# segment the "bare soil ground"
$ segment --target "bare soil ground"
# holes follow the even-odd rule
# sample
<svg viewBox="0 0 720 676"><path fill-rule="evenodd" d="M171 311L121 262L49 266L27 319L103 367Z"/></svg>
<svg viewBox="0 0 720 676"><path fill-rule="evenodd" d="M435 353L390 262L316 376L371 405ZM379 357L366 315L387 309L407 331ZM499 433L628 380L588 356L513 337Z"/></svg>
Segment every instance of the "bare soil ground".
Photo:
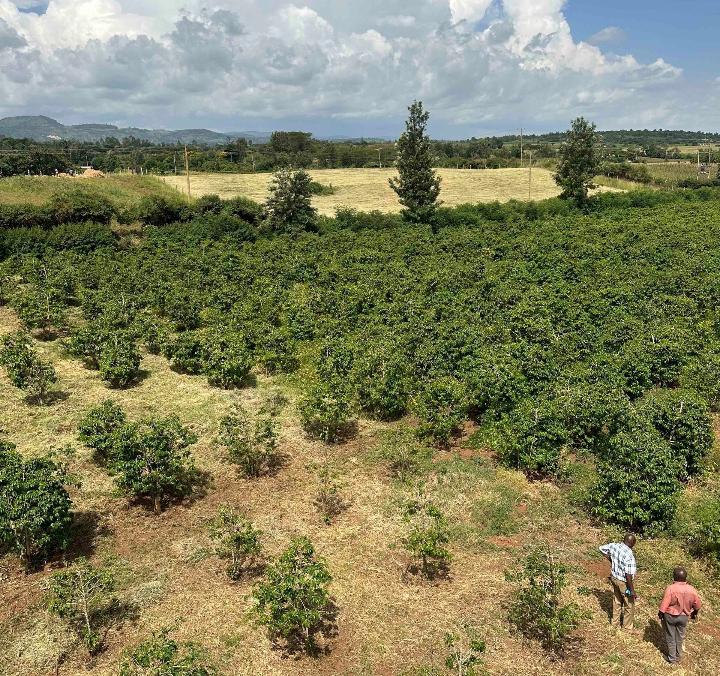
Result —
<svg viewBox="0 0 720 676"><path fill-rule="evenodd" d="M686 664L673 673L703 675L720 673L719 598L714 580L671 540L641 541L638 548L639 576L638 633L617 635L607 624L611 597L597 546L618 535L593 528L582 516L574 516L561 490L551 485L530 483L519 473L500 468L490 455L460 448L438 455L427 477L427 488L454 524L450 578L426 583L405 574L409 559L397 544L403 532L397 506L407 489L393 481L375 455L379 432L388 426L362 420L357 438L329 450L344 480L343 494L351 506L330 526L324 525L313 507L315 479L307 464L322 458L327 448L306 439L300 430L288 383L259 376L257 386L233 393L212 388L202 378L175 374L163 358L147 355L142 362L147 375L135 388L110 392L91 371L65 356L58 342L38 344L38 349L56 365L65 398L46 408L31 407L0 373L0 429L28 456L71 444L78 450L70 465L83 484L71 492L77 511L76 537L67 558L85 554L96 562L109 562L119 579L119 596L133 611L107 635L107 649L91 662L72 643L69 632L42 609L43 583L59 561L26 575L12 558L0 559L0 673L15 676L117 674L123 651L147 637L152 630L173 625L176 638L202 643L225 674L272 675L401 674L424 664L444 668L443 634L465 620L477 625L488 645L484 664L492 674L666 674L655 610L673 565L686 562L707 606L700 621L689 629ZM206 523L225 502L244 510L264 533L264 543L270 557L280 552L294 535L308 535L328 562L334 577L331 589L338 607L338 634L323 657L286 658L247 617L253 578L230 583L207 538ZM108 397L122 404L131 419L151 414L176 414L199 435L193 451L199 465L214 479L206 495L156 515L116 494L110 478L91 462L90 454L76 438L77 422L86 409ZM578 633L578 642L564 661L551 660L536 645L526 644L509 630L505 608L514 591L503 575L527 547L547 541L572 568L567 598L578 603L590 616ZM216 441L219 420L238 398L254 409L277 387L292 399L281 415L284 465L276 475L250 481L239 477ZM18 326L10 309L0 307L0 335Z"/></svg>

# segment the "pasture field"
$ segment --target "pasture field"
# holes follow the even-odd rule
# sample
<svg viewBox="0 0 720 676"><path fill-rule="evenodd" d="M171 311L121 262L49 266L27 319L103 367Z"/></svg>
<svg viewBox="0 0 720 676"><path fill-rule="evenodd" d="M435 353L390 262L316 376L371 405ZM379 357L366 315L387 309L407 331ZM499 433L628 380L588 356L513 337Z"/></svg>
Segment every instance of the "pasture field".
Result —
<svg viewBox="0 0 720 676"><path fill-rule="evenodd" d="M349 207L363 211L376 210L387 213L399 212L401 208L396 195L389 186L388 179L397 174L395 169L332 169L308 171L314 180L336 188L336 194L313 197L313 203L322 215L332 216L338 207ZM529 180L527 169L493 169L489 170L451 169L437 169L443 181L440 199L448 206L469 203L517 200L527 200ZM250 174L191 174L191 189L194 197L210 194L216 194L224 198L243 196L262 202L266 199L272 174L268 173ZM532 199L539 200L557 196L560 192L549 170L538 168L532 171ZM182 176L171 176L160 179L180 192L186 191L186 178Z"/></svg>
<svg viewBox="0 0 720 676"><path fill-rule="evenodd" d="M17 176L0 178L0 205L9 204L21 204L44 205L54 194L65 191L81 191L90 195L99 195L107 198L118 208L127 208L135 205L140 198L149 195L164 194L169 197L174 196L174 191L161 184L153 177L133 175L112 174L99 178L36 176Z"/></svg>
<svg viewBox="0 0 720 676"><path fill-rule="evenodd" d="M470 623L486 643L481 666L493 675L658 676L668 673L656 609L675 564L684 563L705 604L699 620L689 628L683 675L720 674L720 589L710 558L692 555L684 526L697 516L696 503L718 494L720 456L710 426L720 429L720 418L703 408L695 429L705 430L707 443L693 476L661 485L676 492L680 508L670 530L649 530L638 541L637 632L619 633L607 624L612 598L599 545L621 538L623 529L590 516L591 488L606 477L600 469L624 414L633 422L654 402L692 388L720 408L718 379L703 377L720 363L717 310L720 274L719 196L660 192L604 197L589 215L551 201L523 219L510 208L457 210L457 218L434 235L424 226L404 224L242 240L237 233L222 235L206 221L158 227L89 251L60 250L4 261L0 272L18 288L0 308L0 337L20 329L22 312L40 290L63 305L55 334L33 338L33 348L57 369L59 394L48 407L31 404L0 368L0 436L29 458L58 450L79 482L69 488L75 517L69 549L36 569L24 570L16 555L0 557L0 674L11 676L116 676L127 651L162 627L203 647L224 676L445 676L445 635ZM231 582L208 534L208 523L226 503L243 512L261 531L267 559L274 559L296 536L307 535L330 568L335 625L316 656L285 653L251 619L253 587L263 576L262 566ZM189 449L207 481L201 490L154 515L145 503L130 500L78 437L78 425L88 409L108 398L122 406L130 421L174 415L198 437ZM560 660L520 637L508 623L508 607L517 597L517 584L504 575L540 543L567 567L568 583L562 601L576 604L584 616L565 656ZM98 655L90 658L65 624L47 614L42 597L51 573L82 555L114 571L118 608ZM239 402L253 414L271 405L277 410L280 464L257 479L241 476L220 440L221 421ZM412 572L401 505L422 493L447 517L451 560L446 574L427 580ZM252 373L236 390L210 386L206 363L194 376L182 368L173 347L185 340L218 341L240 336L242 354L251 355ZM141 351L140 371L127 388L111 389L63 343L86 329L102 341L122 336ZM302 404L312 383L332 386L323 403L348 400L353 421L344 437L329 445L310 437L302 422ZM418 403L436 383L464 392L447 406L461 411L447 445L419 437L429 418ZM553 467L544 474L524 470L505 444L521 426L542 443L540 460ZM344 505L329 525L318 512L319 465L333 468ZM646 472L633 477L633 494L643 501L662 477ZM146 349L148 318L164 341L161 351ZM400 406L395 416L371 415L368 402ZM644 429L662 450L665 439Z"/></svg>
<svg viewBox="0 0 720 676"><path fill-rule="evenodd" d="M670 187L677 184L679 181L698 178L697 163L693 162L657 162L646 164L648 171L656 183ZM709 179L714 179L718 171L718 164L709 165L710 174ZM708 175L704 175L702 180L708 180Z"/></svg>

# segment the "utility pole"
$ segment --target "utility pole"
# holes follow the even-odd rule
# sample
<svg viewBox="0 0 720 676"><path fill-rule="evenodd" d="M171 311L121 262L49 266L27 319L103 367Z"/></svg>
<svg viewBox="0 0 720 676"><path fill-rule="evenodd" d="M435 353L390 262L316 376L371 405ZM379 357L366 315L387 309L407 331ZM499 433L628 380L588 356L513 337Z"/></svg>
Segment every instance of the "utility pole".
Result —
<svg viewBox="0 0 720 676"><path fill-rule="evenodd" d="M184 149L185 164L187 183L188 200L191 200L191 185L190 181L189 162L188 150L186 145Z"/></svg>
<svg viewBox="0 0 720 676"><path fill-rule="evenodd" d="M177 153L174 153L173 158L174 156L174 174L177 175Z"/></svg>
<svg viewBox="0 0 720 676"><path fill-rule="evenodd" d="M380 147L378 150L379 166L379 168L382 169L383 167L381 157L381 153L382 149Z"/></svg>
<svg viewBox="0 0 720 676"><path fill-rule="evenodd" d="M523 148L523 129L521 126L520 131L520 150L521 158L520 156L521 163L521 167L522 169L524 163L523 160L524 151Z"/></svg>
<svg viewBox="0 0 720 676"><path fill-rule="evenodd" d="M532 197L532 151L529 151L529 166L528 191L529 189L528 196L528 200L531 201Z"/></svg>

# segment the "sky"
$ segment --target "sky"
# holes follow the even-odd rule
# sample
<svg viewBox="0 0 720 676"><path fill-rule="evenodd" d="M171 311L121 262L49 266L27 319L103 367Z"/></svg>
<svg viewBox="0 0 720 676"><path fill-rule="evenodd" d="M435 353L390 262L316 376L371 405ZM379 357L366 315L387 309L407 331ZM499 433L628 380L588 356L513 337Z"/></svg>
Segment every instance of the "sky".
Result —
<svg viewBox="0 0 720 676"><path fill-rule="evenodd" d="M654 128L720 131L720 2L714 0L394 0L48 0L0 0L0 116L45 114L67 124L89 122L158 128L204 127L224 131L303 129L319 135L393 136L400 132L408 104L419 98L431 112L431 134L438 138L459 138L516 132L519 127L538 132L564 129L578 114L592 119L601 129Z"/></svg>

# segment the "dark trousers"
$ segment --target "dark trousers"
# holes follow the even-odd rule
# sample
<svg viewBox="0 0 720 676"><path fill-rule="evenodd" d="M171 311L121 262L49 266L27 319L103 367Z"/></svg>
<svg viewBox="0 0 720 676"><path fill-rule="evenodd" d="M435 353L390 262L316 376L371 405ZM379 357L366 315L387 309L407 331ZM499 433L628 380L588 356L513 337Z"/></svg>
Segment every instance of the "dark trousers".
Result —
<svg viewBox="0 0 720 676"><path fill-rule="evenodd" d="M675 616L665 613L663 623L668 651L668 660L673 663L678 663L682 656L682 649L688 623L689 617L685 615L681 615Z"/></svg>

